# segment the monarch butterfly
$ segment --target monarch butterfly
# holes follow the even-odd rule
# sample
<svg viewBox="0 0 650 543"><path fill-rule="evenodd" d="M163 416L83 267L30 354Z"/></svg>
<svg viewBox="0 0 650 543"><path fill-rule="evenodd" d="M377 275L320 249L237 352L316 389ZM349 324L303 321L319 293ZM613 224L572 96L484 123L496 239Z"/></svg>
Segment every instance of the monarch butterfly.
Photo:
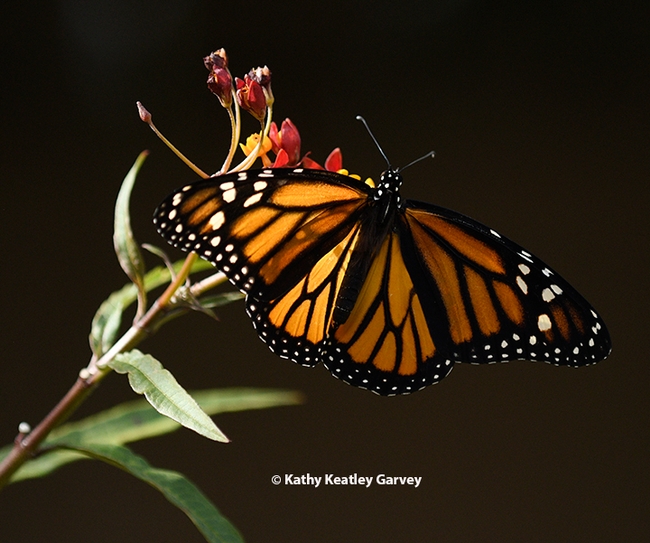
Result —
<svg viewBox="0 0 650 543"><path fill-rule="evenodd" d="M403 180L399 170L388 168L375 188L348 175L306 168L270 168L223 175L184 186L165 199L155 212L154 221L160 234L174 246L209 260L246 294L247 311L260 338L279 356L309 367L322 362L333 375L350 384L383 395L407 394L436 383L448 375L455 362L492 363L517 359L544 361L557 365L584 366L605 359L611 350L609 335L601 318L581 295L547 265L495 231L459 213L435 205L402 199L399 190Z"/></svg>

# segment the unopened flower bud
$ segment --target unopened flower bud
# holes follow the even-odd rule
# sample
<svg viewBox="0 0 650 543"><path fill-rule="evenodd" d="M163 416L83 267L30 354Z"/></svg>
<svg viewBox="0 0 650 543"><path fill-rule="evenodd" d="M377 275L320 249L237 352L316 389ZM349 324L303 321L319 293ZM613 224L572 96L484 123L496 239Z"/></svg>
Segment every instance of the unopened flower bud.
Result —
<svg viewBox="0 0 650 543"><path fill-rule="evenodd" d="M260 121L264 120L267 104L265 94L260 84L248 75L246 75L243 80L236 78L236 95L237 101L240 107L251 114Z"/></svg>
<svg viewBox="0 0 650 543"><path fill-rule="evenodd" d="M342 155L341 149L337 147L330 153L325 162L325 170L337 172L343 168L343 164Z"/></svg>
<svg viewBox="0 0 650 543"><path fill-rule="evenodd" d="M269 137L273 145L273 151L277 154L284 150L287 156L286 165L293 166L298 165L300 161L300 155L301 141L299 132L295 125L287 118L282 123L280 131L278 131L275 123L272 123L270 128Z"/></svg>
<svg viewBox="0 0 650 543"><path fill-rule="evenodd" d="M232 100L232 77L228 69L228 59L225 50L222 48L212 53L208 56L204 57L204 64L210 72L207 82L209 90L218 97L223 107L230 107Z"/></svg>

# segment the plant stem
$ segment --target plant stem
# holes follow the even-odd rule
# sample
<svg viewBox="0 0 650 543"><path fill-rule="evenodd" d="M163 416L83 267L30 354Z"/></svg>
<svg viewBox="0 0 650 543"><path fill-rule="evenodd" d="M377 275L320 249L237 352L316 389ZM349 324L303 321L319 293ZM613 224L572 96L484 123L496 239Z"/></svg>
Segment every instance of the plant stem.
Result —
<svg viewBox="0 0 650 543"><path fill-rule="evenodd" d="M172 300L173 295L188 277L193 263L198 255L190 252L178 274L163 293L143 316L135 322L119 340L98 360L94 356L86 369L81 370L79 377L67 393L34 429L26 435L19 434L11 451L0 464L0 490L9 483L12 476L20 467L37 453L39 447L53 429L63 423L86 399L104 377L111 371L107 364L118 354L130 350L140 343L156 330L156 323L177 305ZM197 290L202 292L224 281L225 276L218 272L212 282L208 278L200 283L201 287Z"/></svg>
<svg viewBox="0 0 650 543"><path fill-rule="evenodd" d="M266 113L266 120L261 122L261 129L258 143L254 149L241 163L230 170L231 173L245 170L250 168L257 158L259 153L263 146L264 141L269 132L272 119L273 109L271 105L268 105Z"/></svg>
<svg viewBox="0 0 650 543"><path fill-rule="evenodd" d="M214 175L221 175L225 173L229 170L231 164L239 142L241 128L239 107L236 101L234 101L236 114L233 114L232 106L227 109L231 125L231 141L228 154L220 170Z"/></svg>
<svg viewBox="0 0 650 543"><path fill-rule="evenodd" d="M92 383L80 376L68 392L38 425L24 438L16 440L14 447L0 465L0 490L9 482L12 475L28 460L34 456L40 444L54 428L64 422L91 393L98 382Z"/></svg>

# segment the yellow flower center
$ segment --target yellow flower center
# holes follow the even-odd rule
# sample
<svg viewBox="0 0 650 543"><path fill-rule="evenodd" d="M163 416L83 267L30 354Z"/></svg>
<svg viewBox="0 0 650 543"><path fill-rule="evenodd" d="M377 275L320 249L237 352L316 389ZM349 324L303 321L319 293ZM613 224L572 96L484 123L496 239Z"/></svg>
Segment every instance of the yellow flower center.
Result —
<svg viewBox="0 0 650 543"><path fill-rule="evenodd" d="M351 177L358 180L362 180L360 176L356 174L350 174L348 170L346 169L341 169L337 171L337 173ZM376 188L376 184L372 178L368 178L365 180L365 184L366 184L372 188Z"/></svg>
<svg viewBox="0 0 650 543"><path fill-rule="evenodd" d="M245 155L248 156L254 151L260 140L260 136L258 133L254 133L247 138L245 144L240 143L240 146ZM270 166L272 162L266 155L272 148L271 140L265 136L263 144L258 154L262 161L265 167Z"/></svg>

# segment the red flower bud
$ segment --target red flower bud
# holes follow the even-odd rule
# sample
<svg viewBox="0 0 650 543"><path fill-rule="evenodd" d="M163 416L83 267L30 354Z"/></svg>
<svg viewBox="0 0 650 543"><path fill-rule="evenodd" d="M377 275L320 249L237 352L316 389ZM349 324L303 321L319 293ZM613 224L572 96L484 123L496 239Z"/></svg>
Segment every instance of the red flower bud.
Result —
<svg viewBox="0 0 650 543"><path fill-rule="evenodd" d="M335 148L326 159L325 164L325 168L307 156L303 157L301 163L305 168L312 169L325 170L337 172L343 168L342 159L342 154L340 148Z"/></svg>
<svg viewBox="0 0 650 543"><path fill-rule="evenodd" d="M340 148L335 148L330 154L327 158L325 162L325 170L337 172L343 168L342 153Z"/></svg>
<svg viewBox="0 0 650 543"><path fill-rule="evenodd" d="M271 96L270 100L272 103L271 81L271 72L268 66L264 66L253 69L248 74L250 78L256 81L261 85L264 90L267 97L267 101L269 101L269 96Z"/></svg>
<svg viewBox="0 0 650 543"><path fill-rule="evenodd" d="M289 157L284 149L280 149L276 155L276 157L272 167L279 168L291 166L295 166L297 164L289 164Z"/></svg>
<svg viewBox="0 0 650 543"><path fill-rule="evenodd" d="M223 107L229 107L232 101L232 77L228 69L228 60L225 50L222 48L212 53L203 59L206 67L210 72L207 82L209 90L218 97Z"/></svg>
<svg viewBox="0 0 650 543"><path fill-rule="evenodd" d="M304 156L301 162L301 165L305 168L310 169L323 170L324 168L314 160L307 156Z"/></svg>
<svg viewBox="0 0 650 543"><path fill-rule="evenodd" d="M300 153L301 141L299 132L295 125L288 118L283 121L279 132L275 123L271 123L269 134L269 138L272 142L273 150L278 156L282 150L286 155L285 165L292 166L298 165L300 161Z"/></svg>
<svg viewBox="0 0 650 543"><path fill-rule="evenodd" d="M242 80L236 77L236 97L240 107L251 114L260 121L264 120L267 103L266 97L262 86L259 82L247 75Z"/></svg>
<svg viewBox="0 0 650 543"><path fill-rule="evenodd" d="M271 124L269 130L268 137L272 144L272 151L277 154L281 147L281 140L278 129L277 130L277 125L274 120Z"/></svg>
<svg viewBox="0 0 650 543"><path fill-rule="evenodd" d="M287 118L282 123L280 132L281 146L287 153L289 157L289 165L297 165L300 160L300 156L301 140L299 132L295 125Z"/></svg>

